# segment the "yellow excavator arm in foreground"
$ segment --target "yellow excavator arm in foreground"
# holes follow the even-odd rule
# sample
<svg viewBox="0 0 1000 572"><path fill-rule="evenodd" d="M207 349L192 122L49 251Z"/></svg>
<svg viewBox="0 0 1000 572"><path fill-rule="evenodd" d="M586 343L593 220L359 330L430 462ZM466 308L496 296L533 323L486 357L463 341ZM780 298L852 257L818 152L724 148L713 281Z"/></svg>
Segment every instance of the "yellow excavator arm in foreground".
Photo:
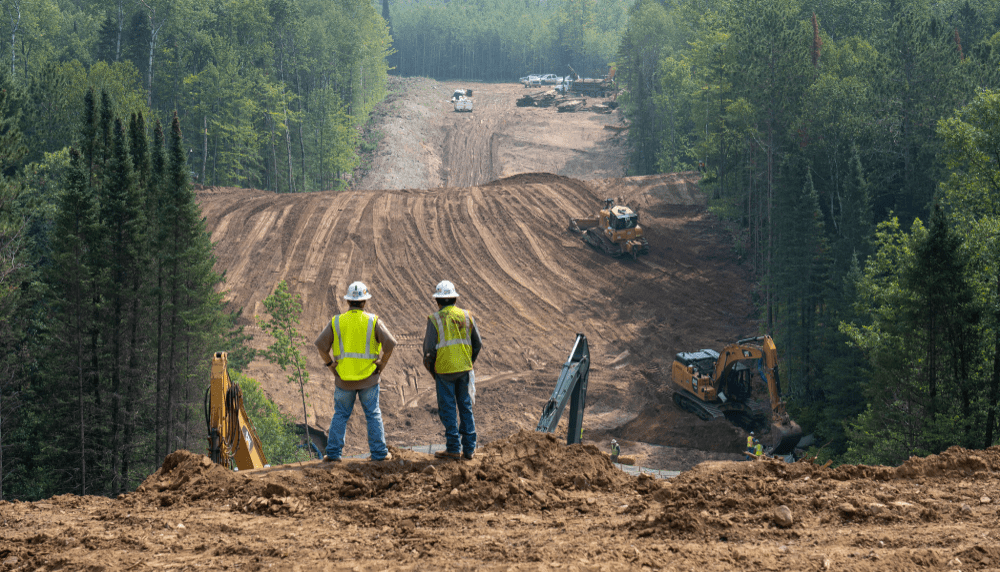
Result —
<svg viewBox="0 0 1000 572"><path fill-rule="evenodd" d="M261 444L254 427L243 406L242 393L238 384L231 381L228 373L226 352L217 352L213 355L210 386L206 394L206 418L209 434L209 455L213 462L229 466L234 463L237 469L244 470L266 467L267 463Z"/></svg>

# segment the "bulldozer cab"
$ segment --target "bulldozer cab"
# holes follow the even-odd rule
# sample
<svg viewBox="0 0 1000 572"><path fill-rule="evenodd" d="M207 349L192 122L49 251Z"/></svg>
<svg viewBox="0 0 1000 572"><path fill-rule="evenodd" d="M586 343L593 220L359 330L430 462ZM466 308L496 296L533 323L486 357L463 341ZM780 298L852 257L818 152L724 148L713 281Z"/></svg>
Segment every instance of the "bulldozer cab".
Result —
<svg viewBox="0 0 1000 572"><path fill-rule="evenodd" d="M609 215L610 220L608 225L614 230L626 230L638 227L638 214L627 207L621 206L615 206L610 210Z"/></svg>

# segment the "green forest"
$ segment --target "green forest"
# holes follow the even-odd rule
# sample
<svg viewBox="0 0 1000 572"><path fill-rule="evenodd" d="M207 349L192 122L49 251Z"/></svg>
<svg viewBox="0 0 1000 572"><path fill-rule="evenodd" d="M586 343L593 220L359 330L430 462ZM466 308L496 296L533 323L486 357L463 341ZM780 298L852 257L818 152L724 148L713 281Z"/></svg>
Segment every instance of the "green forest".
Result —
<svg viewBox="0 0 1000 572"><path fill-rule="evenodd" d="M954 444L977 449L998 443L1000 392L1000 249L997 210L1000 200L1000 93L996 92L1000 67L1000 2L732 0L683 2L636 1L615 63L631 125L632 174L703 168L711 208L734 228L736 250L755 275L760 330L774 335L793 417L818 436L819 455L851 463L898 464L912 455L934 454Z"/></svg>
<svg viewBox="0 0 1000 572"><path fill-rule="evenodd" d="M377 6L367 2L311 0L104 0L0 1L0 160L0 498L38 499L62 493L114 495L133 489L174 449L203 450L206 436L203 403L209 364L204 347L229 352L230 367L239 372L252 358L235 309L225 306L223 277L215 271L212 246L194 196L194 184L255 187L282 193L343 188L358 161L359 129L385 96L391 39ZM300 455L290 419L276 410L253 380L236 376L274 463Z"/></svg>
<svg viewBox="0 0 1000 572"><path fill-rule="evenodd" d="M115 495L135 488L174 449L204 447L203 397L208 378L205 346L225 352L237 373L252 359L238 309L229 308L194 193L195 184L252 187L283 193L345 189L359 160L360 129L387 95L390 75L509 82L529 73L602 75L614 67L622 106L629 121L630 175L700 169L710 209L731 228L735 252L753 273L759 333L771 333L779 346L784 395L793 417L818 438L811 454L840 463L894 464L956 445L983 449L1000 440L1000 2L908 0L447 0L204 0L37 0L0 0L0 363L0 498L38 499L62 493ZM269 403L256 382L234 372L274 463L300 455L290 419Z"/></svg>

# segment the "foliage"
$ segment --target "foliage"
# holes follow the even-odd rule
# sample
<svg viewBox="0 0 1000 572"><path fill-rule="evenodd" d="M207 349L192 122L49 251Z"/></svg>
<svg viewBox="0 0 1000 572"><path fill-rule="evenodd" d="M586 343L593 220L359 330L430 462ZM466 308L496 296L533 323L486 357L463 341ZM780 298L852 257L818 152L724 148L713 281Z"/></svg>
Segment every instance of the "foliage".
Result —
<svg viewBox="0 0 1000 572"><path fill-rule="evenodd" d="M999 204L995 195L985 191L989 179L969 168L981 154L973 140L986 141L995 129L985 103L938 126L938 121L975 99L975 86L996 84L999 52L990 30L1000 7L993 4L818 0L713 0L698 3L640 0L633 6L616 60L625 110L630 118L631 169L634 174L707 166L702 185L712 211L736 223L736 248L754 276L761 328L773 335L780 351L790 412L837 456L852 450L853 459L891 463L917 452L936 451L950 443L982 446L997 442L999 414L992 391L995 378L1000 400L1000 352L987 351L984 340L996 338L995 267L995 256L984 255L995 239L975 228L997 226L988 216L969 214L971 205ZM890 276L900 297L882 297ZM900 231L919 218L932 223L911 228L912 237ZM973 128L961 126L973 115L985 121ZM890 252L904 266L883 264ZM898 230L875 226L895 219Z"/></svg>
<svg viewBox="0 0 1000 572"><path fill-rule="evenodd" d="M258 382L254 379L239 373L232 373L232 381L239 385L243 396L244 407L254 426L263 446L265 456L269 464L276 465L308 460L310 456L299 446L300 439L295 430L295 426L290 416L281 412L275 403L269 400Z"/></svg>
<svg viewBox="0 0 1000 572"><path fill-rule="evenodd" d="M283 279L277 285L274 292L263 301L264 307L271 317L270 321L258 317L257 322L260 328L275 340L260 355L290 374L286 378L287 383L298 383L302 400L304 420L306 428L306 443L310 442L308 430L308 415L306 403L307 396L304 387L310 379L304 356L298 348L307 339L297 331L302 310L301 297L289 291L286 283Z"/></svg>
<svg viewBox="0 0 1000 572"><path fill-rule="evenodd" d="M629 3L618 0L558 0L554 2L525 2L518 0L436 0L429 1L400 0L390 5L394 45L397 53L394 59L395 73L406 76L429 76L441 79L472 79L486 81L512 81L529 73L552 73L563 75L570 73L568 65L584 76L601 76L607 73L624 30Z"/></svg>

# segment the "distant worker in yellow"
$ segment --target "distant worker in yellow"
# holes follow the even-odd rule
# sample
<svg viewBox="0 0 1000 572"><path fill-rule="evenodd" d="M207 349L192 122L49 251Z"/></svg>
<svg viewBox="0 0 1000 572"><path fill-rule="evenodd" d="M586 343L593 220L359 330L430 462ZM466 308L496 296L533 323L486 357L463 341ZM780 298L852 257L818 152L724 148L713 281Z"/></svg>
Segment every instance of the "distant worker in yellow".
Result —
<svg viewBox="0 0 1000 572"><path fill-rule="evenodd" d="M371 460L378 461L391 459L384 437L384 429L379 402L379 385L381 373L387 364L396 344L396 340L378 316L364 311L366 301L372 297L365 284L359 281L351 284L344 298L348 303L348 311L334 316L315 341L321 359L334 375L335 385L335 412L331 421L324 462L340 462L344 444L347 424L352 412L356 398L360 401L365 415Z"/></svg>
<svg viewBox="0 0 1000 572"><path fill-rule="evenodd" d="M475 393L473 365L482 347L480 335L473 316L466 310L459 309L455 305L459 296L452 282L445 280L438 284L433 295L439 310L428 317L423 344L424 366L435 376L439 416L445 428L446 450L435 453L437 458L472 459L477 445L477 435L472 409Z"/></svg>
<svg viewBox="0 0 1000 572"><path fill-rule="evenodd" d="M761 443L757 442L754 448L754 452L755 460L761 460L763 457L763 448Z"/></svg>
<svg viewBox="0 0 1000 572"><path fill-rule="evenodd" d="M757 441L754 435L754 432L750 432L746 440L746 451L748 460L750 460L752 455L754 455L754 446Z"/></svg>

